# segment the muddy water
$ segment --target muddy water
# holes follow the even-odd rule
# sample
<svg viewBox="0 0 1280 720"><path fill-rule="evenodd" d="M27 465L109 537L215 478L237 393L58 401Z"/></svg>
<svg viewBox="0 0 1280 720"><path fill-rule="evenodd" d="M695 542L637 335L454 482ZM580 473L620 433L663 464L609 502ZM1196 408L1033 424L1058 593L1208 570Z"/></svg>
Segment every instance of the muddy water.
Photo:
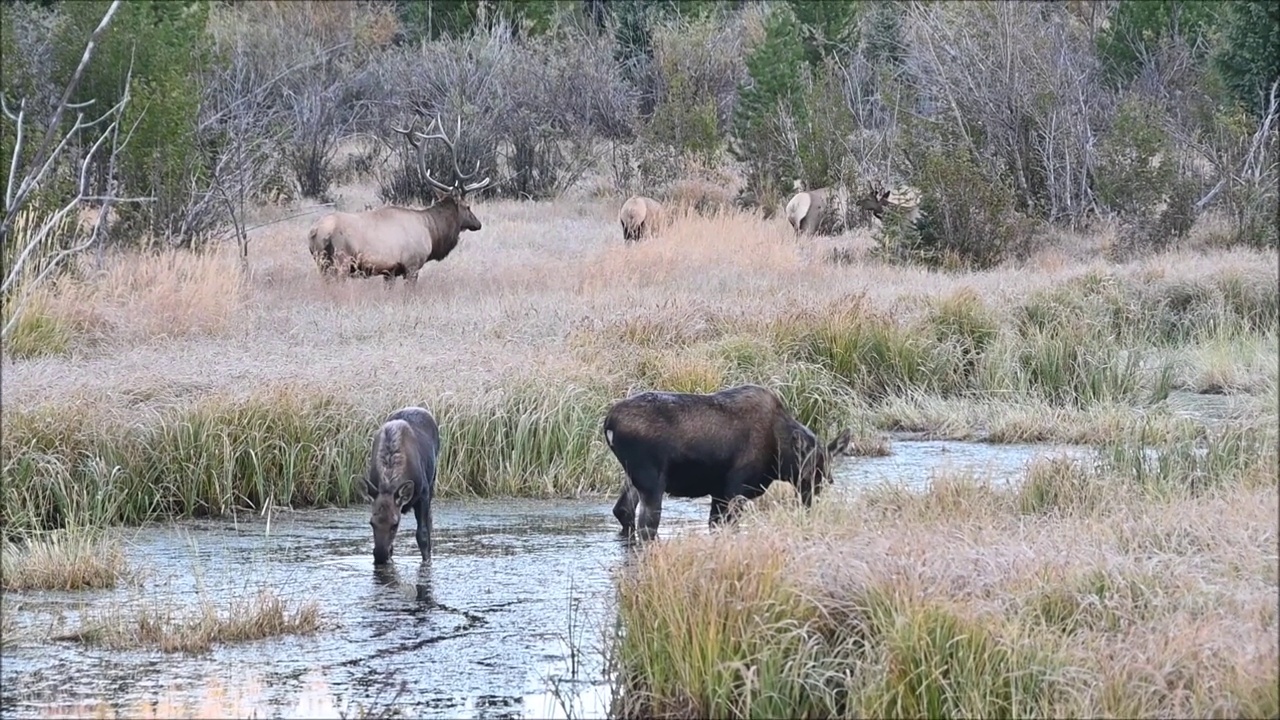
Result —
<svg viewBox="0 0 1280 720"><path fill-rule="evenodd" d="M609 709L601 640L611 599L610 571L630 555L618 537L608 501L437 502L435 559L428 565L420 564L410 530L399 535L393 569L378 573L373 567L366 508L275 513L269 518L188 522L137 530L127 545L132 565L147 571L141 586L98 593L9 593L5 598L7 640L2 655L0 709L6 717L126 716L131 717L360 716L396 712L415 717L603 717ZM328 625L318 634L219 647L201 655L109 650L42 638L76 627L85 613L136 612L142 608L189 607L203 599L223 602L253 594L268 587L292 601L318 601ZM1005 446L942 442L897 442L891 456L843 462L837 482L846 490L881 482L923 486L935 471L967 472L999 482L1016 479L1033 456L1055 450L1041 446ZM663 536L705 531L708 501L668 500L664 507Z"/></svg>

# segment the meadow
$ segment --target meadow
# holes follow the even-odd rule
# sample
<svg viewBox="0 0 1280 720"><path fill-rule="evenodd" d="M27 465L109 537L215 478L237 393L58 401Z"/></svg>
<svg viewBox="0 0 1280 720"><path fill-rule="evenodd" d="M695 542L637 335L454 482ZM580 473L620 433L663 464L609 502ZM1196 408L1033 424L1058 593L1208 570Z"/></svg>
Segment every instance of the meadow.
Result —
<svg viewBox="0 0 1280 720"><path fill-rule="evenodd" d="M1277 317L1276 253L1193 244L1121 264L1104 259L1109 229L1052 233L1035 255L981 272L933 271L877 260L867 228L835 238L796 238L785 220L742 211L683 212L662 236L624 247L614 200L568 199L545 203L481 202L474 207L484 225L443 262L426 268L415 290L377 280L323 283L306 251L305 234L314 214L267 224L252 233L246 268L233 249L109 253L99 269L90 258L39 294L5 349L3 373L3 516L7 588L109 587L126 576L105 540L99 553L51 533L267 508L363 503L358 482L379 417L408 403L437 411L444 435L439 497L560 497L612 495L622 478L599 433L608 404L642 388L707 392L739 381L770 385L820 435L849 424L867 454L879 453L885 432L988 442L1063 442L1096 446L1098 462L1042 462L1015 488L995 488L974 477L937 477L924 493L875 489L823 500L811 514L785 508L757 513L739 532L698 534L659 543L617 574L622 633L615 639L624 715L692 716L965 715L1275 715L1277 711ZM86 640L121 645L148 641L130 620L84 629ZM239 634L208 609L196 632L167 630L159 636ZM313 615L291 620L275 605L263 627L316 627ZM59 556L66 568L50 579L33 570ZM367 200L356 186L339 202L359 209ZM261 224L298 212L263 208Z"/></svg>

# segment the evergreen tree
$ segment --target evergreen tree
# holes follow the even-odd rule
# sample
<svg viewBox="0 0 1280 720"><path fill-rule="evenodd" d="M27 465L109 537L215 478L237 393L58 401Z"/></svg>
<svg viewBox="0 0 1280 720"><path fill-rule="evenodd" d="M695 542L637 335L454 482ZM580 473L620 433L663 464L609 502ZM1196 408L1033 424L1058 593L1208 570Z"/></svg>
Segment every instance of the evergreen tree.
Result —
<svg viewBox="0 0 1280 720"><path fill-rule="evenodd" d="M1259 117L1265 111L1266 95L1280 74L1280 3L1261 1L1244 1L1225 4L1213 58L1213 64L1236 101Z"/></svg>
<svg viewBox="0 0 1280 720"><path fill-rule="evenodd" d="M740 91L733 119L734 155L751 166L753 174L767 176L774 185L785 183L784 174L796 174L796 160L786 147L781 146L771 126L775 121L781 103L789 105L793 113L802 113L804 108L801 98L800 77L805 63L804 50L797 21L788 9L782 8L770 14L766 22L764 40L745 58L750 80Z"/></svg>

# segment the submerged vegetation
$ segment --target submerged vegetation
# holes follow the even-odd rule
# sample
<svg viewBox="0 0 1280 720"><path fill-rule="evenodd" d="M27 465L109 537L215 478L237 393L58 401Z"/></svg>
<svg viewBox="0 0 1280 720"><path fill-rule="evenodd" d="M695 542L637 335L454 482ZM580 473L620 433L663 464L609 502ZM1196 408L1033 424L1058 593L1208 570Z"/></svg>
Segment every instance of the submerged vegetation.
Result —
<svg viewBox="0 0 1280 720"><path fill-rule="evenodd" d="M115 608L85 619L77 630L54 639L73 640L117 649L146 648L169 652L201 653L218 644L247 642L287 635L306 635L314 633L322 627L322 617L317 602L291 603L268 589L254 595L232 601L224 608L205 598L193 609L175 607L155 601L146 601L131 609Z"/></svg>

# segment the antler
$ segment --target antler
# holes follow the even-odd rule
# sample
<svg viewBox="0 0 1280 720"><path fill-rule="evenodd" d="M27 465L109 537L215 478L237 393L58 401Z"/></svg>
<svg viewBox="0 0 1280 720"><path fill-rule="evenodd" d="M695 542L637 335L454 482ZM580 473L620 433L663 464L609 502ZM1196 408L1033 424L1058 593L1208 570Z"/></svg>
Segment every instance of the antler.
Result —
<svg viewBox="0 0 1280 720"><path fill-rule="evenodd" d="M490 178L486 177L477 183L465 184L477 174L480 168L480 161L477 160L475 168L469 173L463 173L458 162L458 155L455 143L461 132L461 116L458 117L454 138L450 139L443 129L438 112L427 128L427 133L414 132L412 124L409 129L392 128L406 136L412 146L419 150L420 156L424 151L420 142L414 140L415 135L418 140L428 140L437 139L442 141L450 151L452 158L456 177L455 184L451 187L443 184L431 177L430 170L425 170L425 177L432 186L443 192L459 191L463 195L487 187L490 183Z"/></svg>

